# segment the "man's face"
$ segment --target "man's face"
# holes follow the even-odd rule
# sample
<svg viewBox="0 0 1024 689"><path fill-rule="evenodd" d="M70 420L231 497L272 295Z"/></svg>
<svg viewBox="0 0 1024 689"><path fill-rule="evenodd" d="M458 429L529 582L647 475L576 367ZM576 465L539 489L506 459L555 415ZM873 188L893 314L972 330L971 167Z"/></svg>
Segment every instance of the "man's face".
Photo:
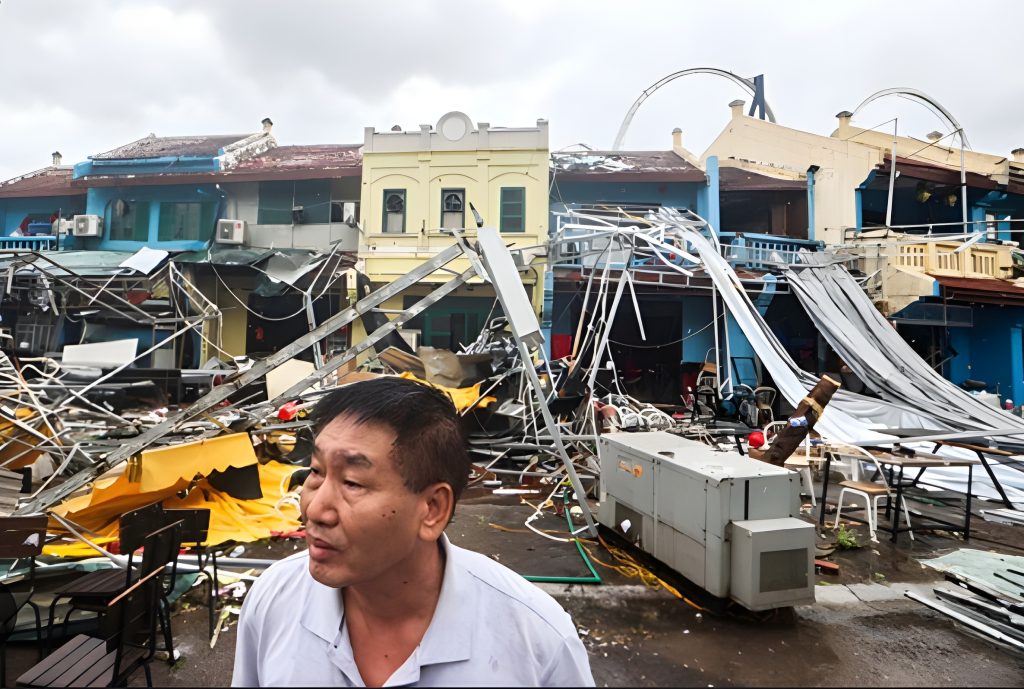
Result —
<svg viewBox="0 0 1024 689"><path fill-rule="evenodd" d="M381 424L357 424L344 415L331 421L316 438L309 475L301 492L301 509L307 520L306 527L310 572L314 579L325 585L340 588L376 579L393 568L401 569L402 563L410 558L419 542L420 526L427 511L426 502L406 487L391 455L397 434Z"/></svg>

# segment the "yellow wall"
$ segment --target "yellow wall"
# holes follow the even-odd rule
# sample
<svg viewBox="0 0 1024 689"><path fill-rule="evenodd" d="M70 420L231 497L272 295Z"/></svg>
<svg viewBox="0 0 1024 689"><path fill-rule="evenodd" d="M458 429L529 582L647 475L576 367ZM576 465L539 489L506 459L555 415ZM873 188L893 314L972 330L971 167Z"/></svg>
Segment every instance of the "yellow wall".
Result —
<svg viewBox="0 0 1024 689"><path fill-rule="evenodd" d="M521 129L491 129L483 122L474 127L462 113L448 113L433 127L425 125L417 132L377 132L367 128L363 154L361 208L362 230L359 253L360 267L375 286L394 281L454 242L451 235L440 230L442 189L465 189L464 236L472 242L477 228L469 203L480 213L486 226L500 228L502 188L525 188L524 231L502 233L506 243L518 248L546 243L549 219L547 123L539 120L536 127ZM405 233L382 233L384 190L406 190ZM467 122L462 135L450 140L443 135L446 120L454 119ZM534 271L523 273L524 284L543 284L544 263L533 262ZM453 275L438 271L422 282L447 282ZM469 261L461 258L448 266L459 273L469 267ZM533 289L533 301L539 313L543 298L543 289Z"/></svg>

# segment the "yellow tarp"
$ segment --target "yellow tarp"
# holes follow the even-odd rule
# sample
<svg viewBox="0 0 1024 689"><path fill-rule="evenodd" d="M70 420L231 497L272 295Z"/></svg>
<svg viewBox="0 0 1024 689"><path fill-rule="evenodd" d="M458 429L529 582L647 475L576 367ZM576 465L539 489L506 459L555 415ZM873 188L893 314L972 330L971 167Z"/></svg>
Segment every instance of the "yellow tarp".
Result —
<svg viewBox="0 0 1024 689"><path fill-rule="evenodd" d="M214 488L204 477L213 472L256 464L255 452L247 434L236 434L144 452L140 468L129 466L118 476L109 475L96 481L90 493L67 500L52 511L97 534L89 539L101 545L117 540L118 519L125 512L159 501L167 508L210 508L211 516L208 544L215 545L229 541L250 542L269 537L272 531L287 532L300 528L297 511L291 506L282 507L283 517L273 507L281 497L281 481L300 467L273 462L258 466L263 498L256 500L238 500ZM96 555L96 551L81 542L49 546L44 549L44 554L75 557ZM177 497L198 477L197 483L185 498ZM51 521L52 530L61 531L59 525Z"/></svg>
<svg viewBox="0 0 1024 689"><path fill-rule="evenodd" d="M470 408L474 407L484 408L498 400L493 396L486 396L479 401L475 406L474 403L480 396L480 392L481 382L472 386L460 388L451 388L444 386L430 383L415 376L408 372L402 372L399 377L430 385L447 393L451 398L456 408L460 413Z"/></svg>
<svg viewBox="0 0 1024 689"><path fill-rule="evenodd" d="M6 419L0 419L0 466L11 471L28 466L35 462L41 453L40 449L35 449L41 441L39 437L17 424ZM27 408L20 407L15 410L14 417L19 423L36 431L42 436L49 438L53 435L49 427L42 422L42 418L37 412Z"/></svg>

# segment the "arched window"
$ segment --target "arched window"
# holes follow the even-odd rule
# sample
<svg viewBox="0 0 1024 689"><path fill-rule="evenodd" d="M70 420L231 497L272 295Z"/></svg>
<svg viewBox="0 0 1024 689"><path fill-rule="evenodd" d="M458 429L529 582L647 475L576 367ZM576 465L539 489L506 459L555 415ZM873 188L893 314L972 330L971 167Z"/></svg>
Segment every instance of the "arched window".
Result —
<svg viewBox="0 0 1024 689"><path fill-rule="evenodd" d="M465 189L442 189L441 196L442 204L441 227L448 229L463 229L465 225L464 219L465 195Z"/></svg>
<svg viewBox="0 0 1024 689"><path fill-rule="evenodd" d="M393 189L384 191L384 208L383 231L389 233L401 233L405 231L405 211L406 191L403 189L399 190Z"/></svg>

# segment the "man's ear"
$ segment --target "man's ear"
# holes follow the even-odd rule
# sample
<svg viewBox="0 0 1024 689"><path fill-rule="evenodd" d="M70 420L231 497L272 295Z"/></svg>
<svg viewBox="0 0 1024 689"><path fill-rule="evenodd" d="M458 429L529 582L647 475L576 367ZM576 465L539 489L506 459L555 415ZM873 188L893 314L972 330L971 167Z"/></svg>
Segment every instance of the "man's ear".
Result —
<svg viewBox="0 0 1024 689"><path fill-rule="evenodd" d="M447 482L440 482L427 487L422 493L426 510L420 526L420 536L425 540L431 541L436 540L440 537L451 518L454 508L454 495L452 487Z"/></svg>

